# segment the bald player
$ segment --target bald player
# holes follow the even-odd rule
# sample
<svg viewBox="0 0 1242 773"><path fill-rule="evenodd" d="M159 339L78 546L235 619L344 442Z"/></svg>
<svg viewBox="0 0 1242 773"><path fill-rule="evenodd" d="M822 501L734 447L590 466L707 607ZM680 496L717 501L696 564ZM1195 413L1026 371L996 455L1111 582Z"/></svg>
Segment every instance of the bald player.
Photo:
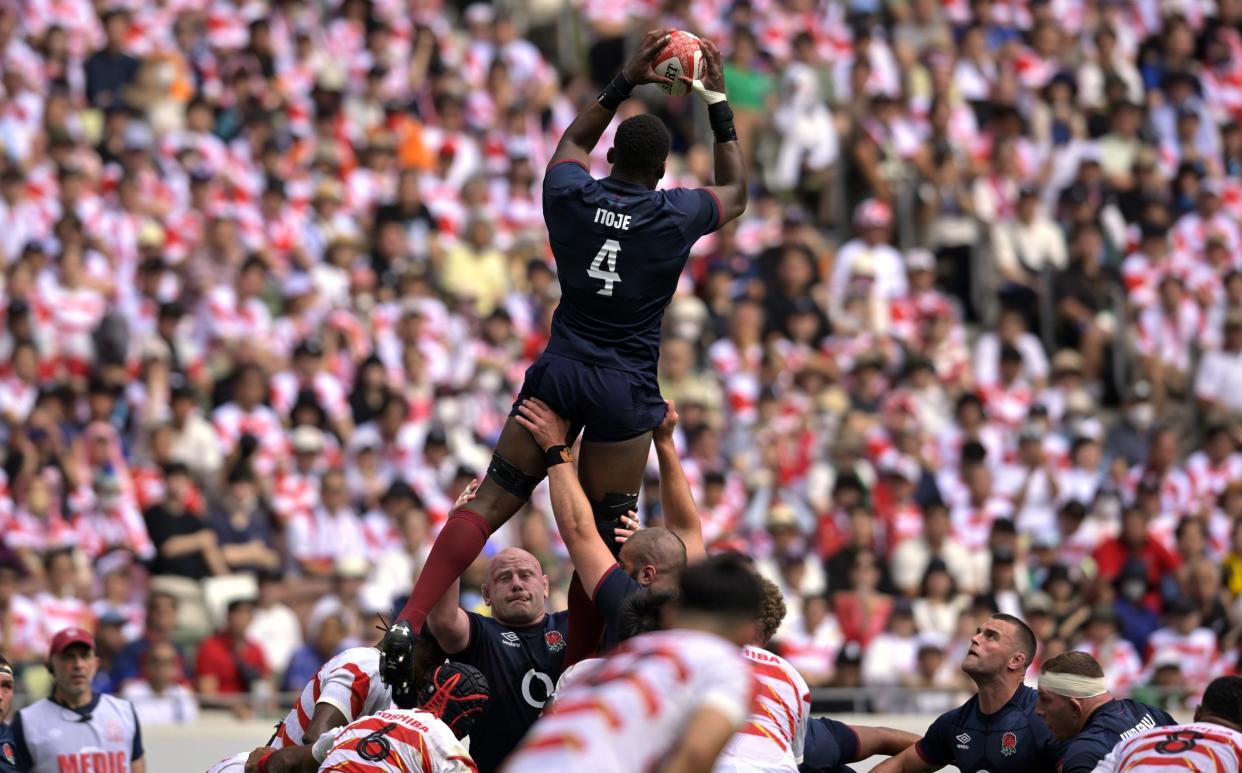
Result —
<svg viewBox="0 0 1242 773"><path fill-rule="evenodd" d="M567 665L598 652L605 653L621 642L619 618L624 601L639 590L674 590L686 565L706 558L698 512L671 438L678 419L674 404L668 400L666 416L653 434L661 475L661 494L667 528L651 528L638 531L623 544L615 557L599 534L590 502L580 483L571 452L547 467L553 513L575 569L602 621L594 633L580 633L584 627L575 623L575 635L589 637L584 642L571 639ZM530 398L519 403L517 421L530 432L542 449L550 449L562 443L570 423L537 398Z"/></svg>
<svg viewBox="0 0 1242 773"><path fill-rule="evenodd" d="M1037 649L1033 631L1021 620L1008 614L995 614L979 627L961 664L962 671L975 682L978 692L960 707L940 716L917 743L874 769L878 773L926 773L953 764L963 773L1033 773L1055 770L1061 747L1036 712L1037 692L1024 684L1024 678Z"/></svg>
<svg viewBox="0 0 1242 773"><path fill-rule="evenodd" d="M1072 651L1054 657L1043 664L1039 681L1036 713L1045 723L1058 741L1065 742L1058 764L1058 773L1090 773L1121 740L1135 736L1151 728L1175 724L1174 718L1162 709L1126 699L1115 699L1106 688L1105 674L1099 663L1088 652Z"/></svg>

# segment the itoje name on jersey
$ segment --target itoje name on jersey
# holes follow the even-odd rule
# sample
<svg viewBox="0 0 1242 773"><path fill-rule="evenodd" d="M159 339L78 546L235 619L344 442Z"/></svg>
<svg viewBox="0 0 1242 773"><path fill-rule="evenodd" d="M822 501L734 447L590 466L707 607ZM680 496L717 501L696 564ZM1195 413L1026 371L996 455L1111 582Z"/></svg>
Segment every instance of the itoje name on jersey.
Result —
<svg viewBox="0 0 1242 773"><path fill-rule="evenodd" d="M632 217L630 214L622 214L601 208L597 208L594 223L603 225L621 230L629 230Z"/></svg>
<svg viewBox="0 0 1242 773"><path fill-rule="evenodd" d="M1156 727L1156 721L1149 713L1136 725L1130 729L1122 733L1119 740L1124 741L1134 737L1145 731Z"/></svg>

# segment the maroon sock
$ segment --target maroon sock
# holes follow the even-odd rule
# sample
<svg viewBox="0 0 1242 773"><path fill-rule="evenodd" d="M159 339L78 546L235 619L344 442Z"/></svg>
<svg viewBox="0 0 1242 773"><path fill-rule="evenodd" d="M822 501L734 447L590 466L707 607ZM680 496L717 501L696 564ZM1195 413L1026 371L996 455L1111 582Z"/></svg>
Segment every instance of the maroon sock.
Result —
<svg viewBox="0 0 1242 773"><path fill-rule="evenodd" d="M413 590L397 619L409 622L415 632L421 631L429 611L441 598L452 583L459 578L481 552L491 532L490 526L482 516L472 511L459 509L450 516L434 543Z"/></svg>
<svg viewBox="0 0 1242 773"><path fill-rule="evenodd" d="M577 572L574 571L568 591L568 640L564 662L566 668L580 661L594 656L601 641L605 625L604 618L586 591Z"/></svg>

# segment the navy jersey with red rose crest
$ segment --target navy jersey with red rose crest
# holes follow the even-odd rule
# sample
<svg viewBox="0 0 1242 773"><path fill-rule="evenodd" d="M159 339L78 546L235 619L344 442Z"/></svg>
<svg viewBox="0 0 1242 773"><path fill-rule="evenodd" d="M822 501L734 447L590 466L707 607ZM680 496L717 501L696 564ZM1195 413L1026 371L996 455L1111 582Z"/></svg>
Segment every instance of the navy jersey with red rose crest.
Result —
<svg viewBox="0 0 1242 773"><path fill-rule="evenodd" d="M16 754L14 744L14 738L12 730L8 725L0 723L0 773L17 773L18 769L16 765Z"/></svg>
<svg viewBox="0 0 1242 773"><path fill-rule="evenodd" d="M989 715L980 711L977 696L973 696L963 705L940 716L916 745L916 751L927 763L940 766L953 764L963 773L1055 773L1062 746L1035 713L1037 690L1021 685L1008 703L998 711Z"/></svg>
<svg viewBox="0 0 1242 773"><path fill-rule="evenodd" d="M564 653L568 638L568 612L549 613L540 623L526 627L506 626L489 617L468 611L470 622L470 640L465 650L450 655L451 660L468 664L478 668L488 680L492 695L470 734L470 753L480 773L498 770L502 762L518 744L540 714L564 668Z"/></svg>

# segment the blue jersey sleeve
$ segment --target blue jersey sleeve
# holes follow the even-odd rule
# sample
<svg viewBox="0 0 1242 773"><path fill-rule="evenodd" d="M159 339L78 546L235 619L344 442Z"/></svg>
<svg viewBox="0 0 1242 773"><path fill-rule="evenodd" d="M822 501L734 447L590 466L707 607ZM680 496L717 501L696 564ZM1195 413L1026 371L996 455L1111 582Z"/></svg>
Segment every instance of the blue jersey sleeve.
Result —
<svg viewBox="0 0 1242 773"><path fill-rule="evenodd" d="M801 770L818 773L822 771L836 771L845 763L855 761L859 753L859 740L856 732L844 723L827 718L812 718L808 725Z"/></svg>
<svg viewBox="0 0 1242 773"><path fill-rule="evenodd" d="M29 771L33 769L33 761L24 737L24 732L22 720L22 713L18 712L11 726L13 737L13 743L17 770L22 771Z"/></svg>
<svg viewBox="0 0 1242 773"><path fill-rule="evenodd" d="M625 601L638 587L632 578L618 565L614 566L600 582L596 590L593 601L606 622L613 623L617 620L621 609Z"/></svg>
<svg viewBox="0 0 1242 773"><path fill-rule="evenodd" d="M722 226L723 211L716 195L707 189L697 189L679 188L666 191L666 199L677 215L678 223L689 244L693 244L701 236Z"/></svg>
<svg viewBox="0 0 1242 773"><path fill-rule="evenodd" d="M925 734L915 745L915 750L922 759L929 764L940 766L947 765L954 761L953 744L953 730L954 722L958 714L958 710L953 710L942 715L934 721Z"/></svg>
<svg viewBox="0 0 1242 773"><path fill-rule="evenodd" d="M475 655L478 645L484 638L484 618L478 613L467 611L469 622L469 639L465 648L457 653L452 653L452 658L472 663L472 659Z"/></svg>
<svg viewBox="0 0 1242 773"><path fill-rule="evenodd" d="M135 731L134 736L131 753L131 761L136 761L142 759L144 754L144 749L142 741L141 724L136 713L136 709L131 704L131 710L133 714Z"/></svg>
<svg viewBox="0 0 1242 773"><path fill-rule="evenodd" d="M1091 773L1105 756L1111 751L1111 747L1098 738L1084 738L1069 743L1066 747L1058 769L1062 773Z"/></svg>
<svg viewBox="0 0 1242 773"><path fill-rule="evenodd" d="M566 160L557 163L547 170L543 182L543 194L545 201L563 198L573 192L579 190L586 184L593 180L586 168L578 160Z"/></svg>

